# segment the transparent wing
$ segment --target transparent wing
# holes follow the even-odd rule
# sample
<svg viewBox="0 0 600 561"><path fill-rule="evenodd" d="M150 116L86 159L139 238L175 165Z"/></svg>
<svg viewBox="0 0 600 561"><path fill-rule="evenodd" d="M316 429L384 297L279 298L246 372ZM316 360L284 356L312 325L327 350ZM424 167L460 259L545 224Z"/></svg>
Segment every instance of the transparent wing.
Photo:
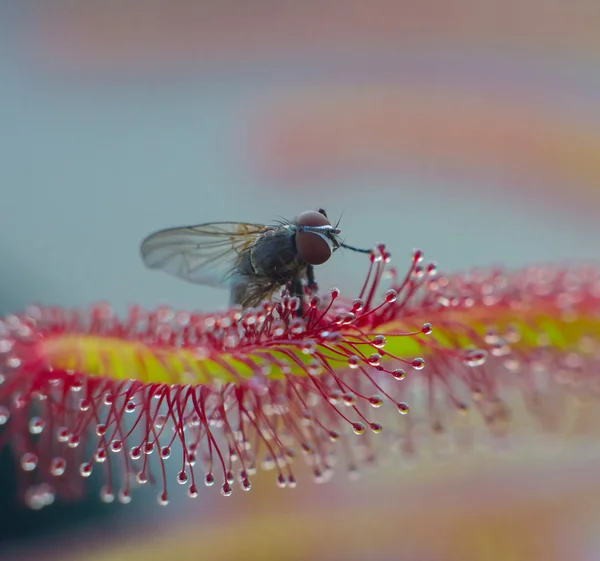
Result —
<svg viewBox="0 0 600 561"><path fill-rule="evenodd" d="M141 244L141 255L146 266L152 269L158 269L174 276L194 283L213 286L229 286L235 283L234 267L236 258L250 247L260 235L273 228L265 225L230 222L217 222L193 226L165 229L149 235Z"/></svg>

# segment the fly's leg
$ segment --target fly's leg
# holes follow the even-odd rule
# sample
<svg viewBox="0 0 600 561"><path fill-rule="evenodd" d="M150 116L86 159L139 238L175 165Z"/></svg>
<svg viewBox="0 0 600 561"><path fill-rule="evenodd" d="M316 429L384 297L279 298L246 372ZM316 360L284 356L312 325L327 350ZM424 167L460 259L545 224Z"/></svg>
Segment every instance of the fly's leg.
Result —
<svg viewBox="0 0 600 561"><path fill-rule="evenodd" d="M302 282L300 277L298 276L290 283L291 287L290 293L294 296L298 297L299 302L299 306L296 312L296 317L302 317L304 314L304 294Z"/></svg>
<svg viewBox="0 0 600 561"><path fill-rule="evenodd" d="M311 296L317 293L318 289L318 286L315 279L314 268L313 266L309 264L306 269L307 285L308 291Z"/></svg>

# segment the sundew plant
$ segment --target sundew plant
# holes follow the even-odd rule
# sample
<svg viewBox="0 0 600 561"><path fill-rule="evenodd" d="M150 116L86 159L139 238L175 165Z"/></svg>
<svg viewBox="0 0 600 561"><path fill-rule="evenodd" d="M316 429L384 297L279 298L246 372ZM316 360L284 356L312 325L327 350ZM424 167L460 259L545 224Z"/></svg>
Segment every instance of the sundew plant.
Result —
<svg viewBox="0 0 600 561"><path fill-rule="evenodd" d="M9 446L18 462L21 498L30 507L38 510L56 501L82 497L92 474L102 479L100 500L130 503L134 487L146 484L155 488L159 504L167 506L172 486L183 485L191 498L210 491L201 488L216 485L225 497L238 488L248 492L257 469L273 470L275 484L285 489L308 483L297 480L295 466L300 460L309 464L316 482L324 482L340 468L353 475L388 454L415 454L420 440L413 414L425 416L430 434L464 435L478 425L496 437L509 434L514 423L508 396L517 392L530 415L545 428L556 428L569 405L585 404L598 393L600 270L589 264L535 266L511 272L496 267L445 276L416 249L405 273L396 273L385 246L378 245L369 256L362 290L348 299L336 287L319 296L307 294L302 317L298 317L299 300L283 291L279 297L252 309L200 314L161 308L149 312L136 307L120 319L104 304L79 311L31 306L23 314L6 316L0 320L0 447ZM173 482L168 478L167 462L176 466Z"/></svg>

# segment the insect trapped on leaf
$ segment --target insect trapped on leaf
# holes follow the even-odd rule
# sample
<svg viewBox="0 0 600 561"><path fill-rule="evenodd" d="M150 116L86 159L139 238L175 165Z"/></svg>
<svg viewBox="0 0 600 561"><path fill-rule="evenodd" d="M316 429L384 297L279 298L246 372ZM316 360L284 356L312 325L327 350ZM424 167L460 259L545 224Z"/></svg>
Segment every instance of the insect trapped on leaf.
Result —
<svg viewBox="0 0 600 561"><path fill-rule="evenodd" d="M283 286L300 299L299 316L303 313L302 303L305 284L309 293L316 290L314 266L325 263L337 249L344 248L363 253L372 252L343 244L338 225L332 225L324 209L302 213L292 221L284 221L271 225L230 222L218 222L161 230L150 235L141 243L141 252L144 263L150 268L162 270L172 275L197 284L230 288L231 294L231 303L240 305L245 308L256 306Z"/></svg>

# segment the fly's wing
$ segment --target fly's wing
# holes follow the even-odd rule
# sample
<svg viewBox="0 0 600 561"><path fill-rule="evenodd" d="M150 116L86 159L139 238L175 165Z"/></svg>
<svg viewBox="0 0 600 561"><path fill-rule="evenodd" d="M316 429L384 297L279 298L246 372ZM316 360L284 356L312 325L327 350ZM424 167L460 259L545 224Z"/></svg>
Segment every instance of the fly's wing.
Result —
<svg viewBox="0 0 600 561"><path fill-rule="evenodd" d="M240 254L248 250L259 236L273 227L263 225L229 222L217 222L192 226L166 229L153 233L144 240L141 245L142 258L147 267L164 271L171 275L193 283L219 287L233 286L236 282L235 263Z"/></svg>

